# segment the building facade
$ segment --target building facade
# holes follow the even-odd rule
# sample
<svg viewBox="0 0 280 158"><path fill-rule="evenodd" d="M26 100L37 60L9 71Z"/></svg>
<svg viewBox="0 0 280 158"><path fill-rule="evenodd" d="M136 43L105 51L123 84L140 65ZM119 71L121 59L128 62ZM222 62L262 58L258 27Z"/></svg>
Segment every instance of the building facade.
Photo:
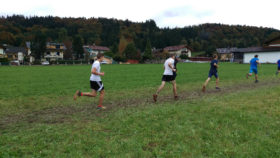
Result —
<svg viewBox="0 0 280 158"><path fill-rule="evenodd" d="M279 36L264 43L262 47L258 47L238 48L218 48L217 51L222 57L224 53L225 54L231 54L232 58L232 59L234 62L245 63L249 63L252 58L256 55L258 55L261 63L276 63L280 58L280 36Z"/></svg>
<svg viewBox="0 0 280 158"><path fill-rule="evenodd" d="M19 47L7 46L5 50L5 53L8 59L9 60L11 61L14 60L20 61L18 62L22 64L24 62L24 58L27 54L27 52L26 48L22 47Z"/></svg>
<svg viewBox="0 0 280 158"><path fill-rule="evenodd" d="M169 46L164 48L163 50L167 52L169 53L167 54L176 54L178 56L185 54L186 55L189 57L191 57L192 48L191 48L186 45L179 45L175 46Z"/></svg>
<svg viewBox="0 0 280 158"><path fill-rule="evenodd" d="M0 45L0 58L5 58L6 56L4 50L4 46Z"/></svg>
<svg viewBox="0 0 280 158"><path fill-rule="evenodd" d="M62 60L64 55L64 53L66 49L65 45L63 43L59 43L49 42L46 45L46 52L44 54L44 59L48 61L53 61Z"/></svg>
<svg viewBox="0 0 280 158"><path fill-rule="evenodd" d="M234 54L232 53L238 48L220 48L216 49L217 52L221 61L233 61Z"/></svg>

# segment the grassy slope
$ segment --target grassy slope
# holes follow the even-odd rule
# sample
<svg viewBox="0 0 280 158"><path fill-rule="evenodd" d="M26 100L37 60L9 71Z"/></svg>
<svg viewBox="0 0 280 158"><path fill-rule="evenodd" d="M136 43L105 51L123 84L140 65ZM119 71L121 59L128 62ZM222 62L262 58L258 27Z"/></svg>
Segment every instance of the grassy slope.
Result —
<svg viewBox="0 0 280 158"><path fill-rule="evenodd" d="M171 102L155 104L146 104L142 106L127 108L116 108L112 111L102 112L98 115L85 115L81 112L70 114L71 121L51 124L44 122L44 118L40 121L33 123L22 121L11 125L7 128L0 130L0 157L16 156L15 157L29 156L40 157L44 156L51 157L114 157L181 157L280 157L280 147L279 116L280 112L279 103L279 87L268 86L251 90L245 90L223 95L218 94L206 95L200 99L186 100L181 100L175 103ZM24 115L46 107L65 106L71 105L82 108L91 100L84 98L73 105L70 97L77 86L87 91L88 85L88 66L72 67L61 67L30 67L18 68L14 67L0 68L1 74L5 74L0 83L2 87L6 87L1 92L1 113L4 118L8 115L20 113ZM161 75L158 71L162 71L161 65L119 65L115 67L107 66L103 67L108 77L104 81L109 98L117 100L124 97L134 98L134 91L143 93L147 90L151 94L155 90L154 86L159 85L158 81ZM207 74L208 64L180 64L181 77L178 77L179 90L195 90L204 80ZM222 85L232 85L241 82L250 82L244 80L244 71L248 71L246 65L230 64L223 64L220 70L220 75L223 80ZM274 65L263 65L261 78L271 78L274 71ZM166 88L163 94L169 93L170 89ZM22 77L16 78L15 71ZM141 96L151 96L148 94L137 94ZM10 79L2 82L5 77ZM40 103L41 98L45 103ZM30 82L30 85L22 84ZM201 73L196 72L201 69ZM17 95L17 99L12 97ZM143 81L142 76L146 77ZM32 73L37 72L41 74Z"/></svg>

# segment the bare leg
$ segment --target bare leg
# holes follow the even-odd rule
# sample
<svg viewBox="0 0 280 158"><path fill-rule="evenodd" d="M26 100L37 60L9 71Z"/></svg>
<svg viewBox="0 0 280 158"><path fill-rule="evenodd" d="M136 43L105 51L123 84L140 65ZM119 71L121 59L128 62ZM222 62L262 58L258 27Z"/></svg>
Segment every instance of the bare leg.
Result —
<svg viewBox="0 0 280 158"><path fill-rule="evenodd" d="M153 98L154 102L157 102L157 97L159 93L164 87L166 82L164 81L162 81L162 83L156 92L156 94L153 94Z"/></svg>
<svg viewBox="0 0 280 158"><path fill-rule="evenodd" d="M252 73L248 73L247 75L246 73L246 75L247 80L249 76L252 76Z"/></svg>
<svg viewBox="0 0 280 158"><path fill-rule="evenodd" d="M176 81L174 81L176 80L172 81L173 89L174 97L176 100L177 94Z"/></svg>
<svg viewBox="0 0 280 158"><path fill-rule="evenodd" d="M205 81L204 86L206 87L211 79L209 76L208 79Z"/></svg>
<svg viewBox="0 0 280 158"><path fill-rule="evenodd" d="M216 78L216 87L219 87L219 78Z"/></svg>
<svg viewBox="0 0 280 158"><path fill-rule="evenodd" d="M258 74L255 74L255 81L258 82Z"/></svg>
<svg viewBox="0 0 280 158"><path fill-rule="evenodd" d="M92 90L92 92L83 92L85 93L78 91L80 90L77 90L74 95L74 100L78 99L77 98L77 97L84 96L91 97L95 97L97 95L95 90Z"/></svg>
<svg viewBox="0 0 280 158"><path fill-rule="evenodd" d="M164 81L162 81L162 83L158 89L156 93L158 95L160 91L164 88L166 82Z"/></svg>
<svg viewBox="0 0 280 158"><path fill-rule="evenodd" d="M96 97L97 95L96 91L94 90L91 91L93 92L82 92L83 96L92 97Z"/></svg>
<svg viewBox="0 0 280 158"><path fill-rule="evenodd" d="M208 77L203 86L202 91L203 92L207 91L206 90L206 87L211 79L212 78Z"/></svg>
<svg viewBox="0 0 280 158"><path fill-rule="evenodd" d="M99 106L102 106L105 93L105 90L101 90L103 91L100 91L99 102Z"/></svg>

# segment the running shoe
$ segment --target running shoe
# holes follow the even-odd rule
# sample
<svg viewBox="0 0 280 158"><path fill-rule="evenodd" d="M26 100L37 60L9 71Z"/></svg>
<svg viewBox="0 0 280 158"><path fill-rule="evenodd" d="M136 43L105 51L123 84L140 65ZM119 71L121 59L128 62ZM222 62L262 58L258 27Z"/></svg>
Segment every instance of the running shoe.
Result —
<svg viewBox="0 0 280 158"><path fill-rule="evenodd" d="M157 94L153 94L153 98L154 102L157 102Z"/></svg>
<svg viewBox="0 0 280 158"><path fill-rule="evenodd" d="M107 108L104 106L100 105L96 108L99 110L105 110Z"/></svg>
<svg viewBox="0 0 280 158"><path fill-rule="evenodd" d="M81 91L77 90L74 95L73 99L76 100L77 98L77 97L81 96Z"/></svg>
<svg viewBox="0 0 280 158"><path fill-rule="evenodd" d="M203 92L207 91L206 90L206 86L203 86L202 91Z"/></svg>

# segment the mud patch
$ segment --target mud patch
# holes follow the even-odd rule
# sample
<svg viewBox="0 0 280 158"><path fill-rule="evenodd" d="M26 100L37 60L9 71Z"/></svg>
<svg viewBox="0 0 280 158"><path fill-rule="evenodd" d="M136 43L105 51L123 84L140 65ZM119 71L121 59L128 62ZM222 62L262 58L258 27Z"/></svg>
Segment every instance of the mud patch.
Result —
<svg viewBox="0 0 280 158"><path fill-rule="evenodd" d="M24 123L30 125L30 126L35 123L56 124L76 122L72 119L74 115L79 115L79 119L85 120L89 120L98 117L106 117L106 115L112 113L120 107L124 108L142 106L154 104L151 93L150 97L142 98L129 98L120 100L117 102L104 102L107 108L105 111L101 111L97 110L95 106L88 104L81 106L77 106L73 105L42 109L43 110L35 111L30 113L18 115L9 115L1 118L0 123L0 129L10 128L14 125L20 123ZM205 93L201 92L201 88L193 91L180 91L179 97L178 101L187 100L195 100L205 96L218 95L226 95L232 93L237 93L242 91L255 89L262 88L274 87L280 85L280 81L271 79L272 80L266 80L262 82L256 83L244 84L240 84L232 86L224 87L220 90L212 89L211 88L207 89ZM172 95L159 95L157 104L167 102L174 103L174 99Z"/></svg>

